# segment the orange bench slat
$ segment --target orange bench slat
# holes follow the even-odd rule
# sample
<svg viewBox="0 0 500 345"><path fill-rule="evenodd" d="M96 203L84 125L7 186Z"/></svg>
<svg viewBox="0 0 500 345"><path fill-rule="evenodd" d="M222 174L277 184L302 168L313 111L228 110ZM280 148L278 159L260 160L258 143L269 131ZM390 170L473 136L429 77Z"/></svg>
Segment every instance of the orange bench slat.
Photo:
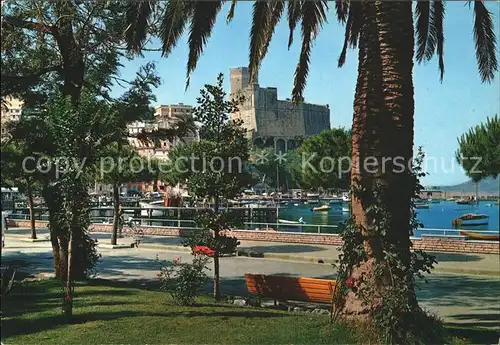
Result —
<svg viewBox="0 0 500 345"><path fill-rule="evenodd" d="M309 278L301 278L287 277L272 275L257 275L245 274L245 280L249 293L264 297L268 297L276 299L308 301L326 303L330 303L332 299L332 292L335 287L336 282L332 280Z"/></svg>

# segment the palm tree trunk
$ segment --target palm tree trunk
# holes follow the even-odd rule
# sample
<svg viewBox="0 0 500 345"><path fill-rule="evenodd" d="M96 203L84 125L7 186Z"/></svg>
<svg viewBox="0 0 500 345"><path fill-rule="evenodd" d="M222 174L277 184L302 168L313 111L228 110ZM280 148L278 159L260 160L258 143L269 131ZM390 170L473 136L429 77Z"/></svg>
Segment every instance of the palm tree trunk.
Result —
<svg viewBox="0 0 500 345"><path fill-rule="evenodd" d="M388 241L396 246L404 260L409 260L410 256L409 221L411 212L410 203L413 192L412 178L407 167L411 164L413 143L413 120L414 108L412 75L413 63L413 27L411 2L363 2L363 24L360 35L358 63L358 77L355 95L352 134L352 152L353 164L351 182L354 189L363 189L367 192L355 193L352 197L352 213L358 230L364 238L363 245L368 259L359 266L352 268L352 276L357 278L373 274L374 264L384 261L384 244ZM373 199L373 192L377 185L385 194L381 205L390 216L385 229L384 242L378 235L377 223L383 220L373 218L368 211L369 207L378 201ZM363 313L368 310L354 295L347 299L345 307L347 313ZM398 162L404 164L403 172L399 172ZM383 287L387 282L377 281L377 286Z"/></svg>
<svg viewBox="0 0 500 345"><path fill-rule="evenodd" d="M35 223L34 207L33 194L32 186L30 181L26 181L26 189L28 200L29 213L30 217L31 238L32 239L36 239L37 237Z"/></svg>
<svg viewBox="0 0 500 345"><path fill-rule="evenodd" d="M114 183L113 186L114 209L113 229L112 232L111 245L116 245L117 243L118 231L120 220L120 204L119 191L118 184Z"/></svg>

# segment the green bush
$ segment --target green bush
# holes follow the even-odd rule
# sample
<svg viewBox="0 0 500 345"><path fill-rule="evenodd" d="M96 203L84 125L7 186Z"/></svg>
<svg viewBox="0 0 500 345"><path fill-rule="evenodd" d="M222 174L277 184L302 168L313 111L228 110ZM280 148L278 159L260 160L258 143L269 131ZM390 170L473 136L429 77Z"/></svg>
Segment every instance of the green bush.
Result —
<svg viewBox="0 0 500 345"><path fill-rule="evenodd" d="M161 261L157 260L160 264L160 272L156 276L160 279L161 285L160 289L164 291L168 291L172 296L175 302L181 305L193 305L197 296L202 292L208 278L205 272L206 266L209 260L209 257L201 253L199 254L195 254L192 263L182 263L179 258L172 261Z"/></svg>

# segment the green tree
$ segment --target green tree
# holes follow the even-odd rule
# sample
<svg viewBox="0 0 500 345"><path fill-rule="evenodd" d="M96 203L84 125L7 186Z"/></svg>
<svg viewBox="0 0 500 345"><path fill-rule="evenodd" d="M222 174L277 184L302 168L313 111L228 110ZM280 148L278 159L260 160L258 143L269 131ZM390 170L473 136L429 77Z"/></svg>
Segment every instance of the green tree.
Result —
<svg viewBox="0 0 500 345"><path fill-rule="evenodd" d="M414 6L416 19L415 28L413 18L413 4L409 2L360 1L335 1L335 12L339 21L345 25L345 42L338 61L340 67L345 63L347 47L358 48L358 75L355 95L352 134L352 151L353 165L350 184L354 190L365 192L353 194L352 209L354 224L363 240L367 259L360 260L360 264L352 267L353 273L369 272L373 276L377 270L375 266L388 264L386 246L394 250L389 255L396 255L408 269L395 270L396 274L407 275L412 264L410 233L412 209L411 202L415 189L415 177L409 172L396 173L398 166L388 158L398 158L398 165L411 166L413 153L414 99L413 76L413 57L419 62L430 60L437 53L442 79L444 71L444 43L443 24L445 3L441 1L420 1ZM287 9L290 30L289 47L292 43L295 28L301 22L302 44L292 92L294 101L302 102L313 42L327 17L328 1L318 1L258 1L254 3L253 20L250 35L250 73L253 80L267 51L276 26ZM159 13L162 20L159 32L164 57L169 55L181 36L186 24L191 24L188 39L189 53L187 65L187 84L215 24L216 17L222 8L222 1L202 2L186 2L168 1L154 10L141 12L131 23L144 25L128 26L129 48L138 52L147 37L147 18L154 13ZM474 37L479 73L483 82L491 82L498 67L496 53L496 38L491 14L482 1L474 1ZM379 187L384 190L383 207L388 220L382 232L378 232L377 219L369 211L374 201L374 194ZM418 310L413 280L407 279L408 303ZM365 313L367 308L355 303L345 303L347 313ZM136 14L146 6L146 2L130 2L129 10ZM366 160L369 156L377 161L377 169L366 169ZM228 22L232 19L237 1L233 1L228 14ZM381 295L388 280L377 281ZM407 339L390 339L396 342L405 342ZM349 299L356 299L359 295L353 294ZM415 52L415 34L417 39Z"/></svg>
<svg viewBox="0 0 500 345"><path fill-rule="evenodd" d="M36 239L37 237L35 223L34 200L34 193L40 190L40 185L36 177L31 171L33 171L34 160L26 161L24 160L28 157L33 157L26 143L17 141L11 139L2 143L1 147L2 165L2 185L10 187L17 187L20 193L25 194L28 200L28 206L30 219L31 239Z"/></svg>
<svg viewBox="0 0 500 345"><path fill-rule="evenodd" d="M475 182L476 192L477 201L479 197L478 188L478 183L483 179L490 176L496 178L500 173L500 121L498 115L495 115L491 118L487 118L486 123L482 123L472 128L467 132L461 135L458 139L459 148L456 152L456 158L458 163L462 166L468 176Z"/></svg>
<svg viewBox="0 0 500 345"><path fill-rule="evenodd" d="M305 139L299 148L298 153L301 157L304 164L300 166L300 176L301 184L306 188L322 188L325 190L345 190L349 188L351 147L351 131L343 128L336 128L323 131L321 133Z"/></svg>
<svg viewBox="0 0 500 345"><path fill-rule="evenodd" d="M2 17L1 80L2 97L9 95L24 99L26 109L42 104L52 95L60 91L64 95L69 95L75 103L78 100L84 85L105 97L109 97L109 90L116 79L121 57L126 57L123 42L124 18L125 7L118 2L108 1L91 2L74 0L45 1L41 0L18 1L8 0L2 2Z"/></svg>
<svg viewBox="0 0 500 345"><path fill-rule="evenodd" d="M95 241L87 234L90 223L89 195L88 191L95 176L102 153L113 140L112 129L116 124L116 114L106 101L98 100L93 93L84 93L78 105L74 104L70 96L57 98L50 102L40 115L29 119L29 129L38 128L35 132L30 134L33 138L31 148L36 155L45 157L38 165L40 180L43 185L43 196L49 210L49 224L56 276L64 282L65 288L64 312L68 317L72 315L74 280L83 280L94 270L98 256ZM24 138L27 132L22 126L17 126L12 138Z"/></svg>
<svg viewBox="0 0 500 345"><path fill-rule="evenodd" d="M229 120L229 114L237 108L238 102L234 100L228 101L223 88L223 77L221 73L217 79L217 85L205 85L198 100L198 105L195 109L194 114L195 120L201 124L199 131L200 141L194 141L174 148L169 155L170 166L164 178L174 183L187 183L190 194L202 198L206 198L213 201L215 209L197 217L197 224L206 235L207 230L213 231L213 240L206 244L215 252L214 261L214 297L217 301L220 297L219 272L219 256L224 253L225 243L236 243L221 232L228 228L230 218L226 212L221 212L220 207L221 200L233 198L240 193L241 189L247 186L249 178L243 168L243 163L249 159L249 147L244 128L240 127L242 122Z"/></svg>
<svg viewBox="0 0 500 345"><path fill-rule="evenodd" d="M113 227L111 241L112 246L117 244L118 232L120 229L120 196L119 189L122 184L128 182L141 180L143 175L143 161L129 144L121 145L117 142L113 142L104 149L103 158L98 175L98 179L102 182L111 185L113 192L114 210Z"/></svg>

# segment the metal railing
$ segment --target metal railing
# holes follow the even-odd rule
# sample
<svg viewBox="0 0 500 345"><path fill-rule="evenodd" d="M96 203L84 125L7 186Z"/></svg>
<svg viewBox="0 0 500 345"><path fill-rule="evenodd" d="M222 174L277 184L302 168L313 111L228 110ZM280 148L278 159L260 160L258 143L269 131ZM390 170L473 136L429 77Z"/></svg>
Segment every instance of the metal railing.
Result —
<svg viewBox="0 0 500 345"><path fill-rule="evenodd" d="M134 221L143 226L160 227L169 227L187 229L192 229L196 227L194 219L183 219L182 216L197 213L195 212L187 212L187 214L182 214L184 210L199 211L203 208L194 208L163 207L159 208L124 208L125 220L132 217ZM273 230L281 232L295 232L325 234L337 234L341 232L342 225L314 224L303 223L301 224L293 224L273 222L245 221L236 226L238 230ZM460 231L466 231L471 233L492 234L498 234L499 230L480 230L458 229L419 228L415 230L412 238L418 238L429 236L464 237L460 235ZM92 208L91 211L91 222L95 224L112 224L113 220L113 208ZM22 213L11 213L8 219L19 220L30 220L27 210L20 209L17 211L26 211ZM49 218L47 209L38 208L34 211L36 220L48 220ZM155 211L161 211L162 215L154 216ZM105 214L92 215L95 211ZM170 213L171 217L165 216ZM146 212L147 216L143 216Z"/></svg>

